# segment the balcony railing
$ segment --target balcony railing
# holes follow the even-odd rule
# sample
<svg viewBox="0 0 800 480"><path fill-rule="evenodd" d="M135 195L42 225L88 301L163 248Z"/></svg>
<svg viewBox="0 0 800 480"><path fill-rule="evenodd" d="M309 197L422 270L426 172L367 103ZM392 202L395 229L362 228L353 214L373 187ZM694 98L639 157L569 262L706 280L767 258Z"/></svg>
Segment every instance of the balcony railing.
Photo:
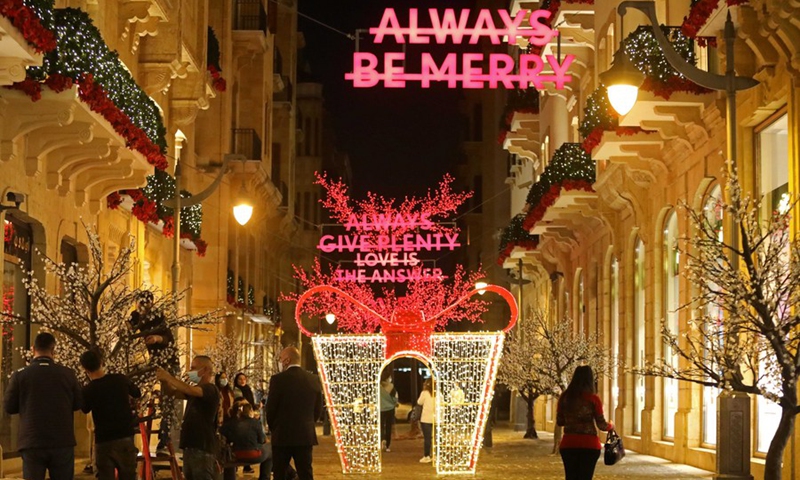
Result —
<svg viewBox="0 0 800 480"><path fill-rule="evenodd" d="M236 0L234 18L235 21L234 30L262 30L266 36L268 32L267 23L267 15L263 5L262 0Z"/></svg>
<svg viewBox="0 0 800 480"><path fill-rule="evenodd" d="M235 154L243 155L250 160L261 160L262 145L261 140L254 129L244 129L234 128L232 131L232 144L231 151Z"/></svg>

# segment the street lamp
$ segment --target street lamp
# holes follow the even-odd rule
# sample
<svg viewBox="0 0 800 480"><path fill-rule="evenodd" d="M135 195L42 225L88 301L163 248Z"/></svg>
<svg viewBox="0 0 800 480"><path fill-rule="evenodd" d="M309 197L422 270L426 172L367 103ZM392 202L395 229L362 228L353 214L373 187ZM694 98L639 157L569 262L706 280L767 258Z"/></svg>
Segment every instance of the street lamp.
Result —
<svg viewBox="0 0 800 480"><path fill-rule="evenodd" d="M612 66L609 70L599 75L602 84L606 86L609 101L614 109L621 115L626 115L633 107L638 97L638 90L644 80L644 76L633 64L628 57L624 49L620 48L615 54Z"/></svg>
<svg viewBox="0 0 800 480"><path fill-rule="evenodd" d="M335 314L331 313L329 313L325 315L325 319L328 324L331 325L336 321L336 318Z"/></svg>
<svg viewBox="0 0 800 480"><path fill-rule="evenodd" d="M233 208L233 213L236 220L241 226L246 225L251 218L254 208L245 188L244 180L243 179L237 199Z"/></svg>
<svg viewBox="0 0 800 480"><path fill-rule="evenodd" d="M717 91L724 91L726 95L726 152L732 174L737 171L736 144L736 92L754 87L759 83L753 78L736 76L734 68L734 50L735 30L729 11L724 26L724 35L726 55L726 71L724 75L713 74L700 69L684 60L675 50L659 27L654 1L624 1L618 5L618 12L623 19L628 8L633 8L645 14L653 29L653 34L662 50L667 61L676 71L698 85ZM752 479L748 452L750 447L750 400L747 395L735 392L731 393L723 391L718 399L716 462L718 477L732 479ZM609 102L622 115L626 114L634 103L625 111L628 102L616 96L622 90L615 88L624 84L630 100L638 94L638 84L635 93L632 88L634 82L630 82L630 61L623 58L618 64L618 58L626 56L621 48L615 55L615 61L611 69L600 76L603 83L608 88ZM732 240L734 245L738 244L736 229L731 228ZM741 425L741 432L728 431L734 423ZM740 452L737 456L734 451Z"/></svg>
<svg viewBox="0 0 800 480"><path fill-rule="evenodd" d="M486 288L489 284L485 278L481 278L476 281L475 286L474 286L476 291L477 290L480 295L482 295L486 292Z"/></svg>
<svg viewBox="0 0 800 480"><path fill-rule="evenodd" d="M172 292L177 293L179 288L180 268L180 240L181 230L180 213L182 208L197 205L209 197L216 191L228 169L228 163L231 161L244 161L248 160L242 155L234 154L227 154L223 156L223 163L217 176L211 184L203 191L187 199L180 199L181 172L180 153L185 137L176 137L177 146L176 144L177 153L174 177L175 177L175 193L172 199L164 201L163 205L173 209L174 229L172 276Z"/></svg>

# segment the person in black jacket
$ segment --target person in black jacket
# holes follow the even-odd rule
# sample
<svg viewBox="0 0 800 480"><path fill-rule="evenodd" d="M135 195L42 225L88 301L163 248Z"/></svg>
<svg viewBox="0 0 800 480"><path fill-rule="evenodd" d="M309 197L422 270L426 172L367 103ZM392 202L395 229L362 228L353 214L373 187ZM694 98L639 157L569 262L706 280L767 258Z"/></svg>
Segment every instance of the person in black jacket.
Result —
<svg viewBox="0 0 800 480"><path fill-rule="evenodd" d="M274 480L284 480L286 468L292 458L300 480L313 480L312 447L317 444L316 429L316 420L320 417L322 408L321 385L317 376L303 370L300 366L300 353L295 347L287 347L280 353L280 366L283 371L271 377L267 402L267 421L272 435L271 439L273 455L273 470Z"/></svg>
<svg viewBox="0 0 800 480"><path fill-rule="evenodd" d="M144 290L138 293L136 310L131 313L129 321L131 326L135 333L134 338L142 337L150 356L150 364L166 369L173 376L178 375L180 367L176 349L174 345L174 336L163 315L159 312L153 311L154 296L152 292ZM175 398L165 396L162 400L162 419L160 423L157 452L162 455L167 453L167 445L170 441L171 424L174 420L175 412Z"/></svg>
<svg viewBox="0 0 800 480"><path fill-rule="evenodd" d="M23 477L27 480L44 480L47 470L52 480L72 480L74 476L74 448L75 444L73 412L81 408L81 388L74 371L53 361L57 341L51 333L41 332L34 338L34 358L28 366L13 373L5 393L4 407L7 414L20 414L18 446L23 462Z"/></svg>
<svg viewBox="0 0 800 480"><path fill-rule="evenodd" d="M266 441L266 436L259 420L253 418L253 411L251 405L247 402L239 402L235 408L234 416L222 425L221 432L229 442L233 444L233 451L236 461L240 463L260 464L258 480L269 480L272 464L272 455L270 446ZM225 466L223 480L232 480L236 479L235 467Z"/></svg>
<svg viewBox="0 0 800 480"><path fill-rule="evenodd" d="M95 443L97 474L98 480L114 480L116 470L119 480L136 480L137 450L134 441L134 426L136 421L131 404L131 399L141 397L141 391L129 378L121 374L105 374L101 356L96 350L88 350L81 355L80 362L91 381L83 390L83 404L82 409L84 413L92 413L95 426Z"/></svg>

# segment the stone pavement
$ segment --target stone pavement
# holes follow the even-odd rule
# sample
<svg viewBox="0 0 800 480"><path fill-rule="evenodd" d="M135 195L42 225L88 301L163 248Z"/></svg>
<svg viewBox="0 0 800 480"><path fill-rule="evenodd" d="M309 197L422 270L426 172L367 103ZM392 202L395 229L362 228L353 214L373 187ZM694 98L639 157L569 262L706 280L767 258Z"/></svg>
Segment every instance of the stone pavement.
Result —
<svg viewBox="0 0 800 480"><path fill-rule="evenodd" d="M562 461L559 456L551 455L552 445L552 434L540 433L541 439L532 440L522 439L522 432L515 432L509 429L494 429L494 447L481 451L475 476L450 476L483 480L501 480L528 479L559 480L564 478ZM417 463L422 454L422 439L404 440L394 440L390 452L384 453L382 474L376 475L343 475L332 437L320 437L320 445L314 449L315 480L342 480L346 479L385 480L434 479L444 477L436 475L433 465ZM599 461L594 479L600 480L617 479L634 480L683 479L712 479L712 473L683 465L673 464L659 458L629 452L621 463L614 466L605 466ZM90 480L95 477L80 473L87 461L81 460L76 463L76 478ZM20 472L6 469L7 478L21 477ZM256 480L257 474L243 475L239 470L239 479ZM398 424L397 429L402 434L408 430L407 424ZM169 471L160 471L159 479L169 479Z"/></svg>

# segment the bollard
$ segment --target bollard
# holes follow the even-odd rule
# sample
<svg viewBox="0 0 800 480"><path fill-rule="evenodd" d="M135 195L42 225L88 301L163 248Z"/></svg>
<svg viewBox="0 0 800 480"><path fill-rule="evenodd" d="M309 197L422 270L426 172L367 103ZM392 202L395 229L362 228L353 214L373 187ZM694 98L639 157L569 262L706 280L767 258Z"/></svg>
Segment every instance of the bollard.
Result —
<svg viewBox="0 0 800 480"><path fill-rule="evenodd" d="M717 425L717 454L716 458L717 470L716 479L733 480L752 480L753 478L750 472L750 406L751 398L745 393L739 392L723 391L718 398Z"/></svg>

